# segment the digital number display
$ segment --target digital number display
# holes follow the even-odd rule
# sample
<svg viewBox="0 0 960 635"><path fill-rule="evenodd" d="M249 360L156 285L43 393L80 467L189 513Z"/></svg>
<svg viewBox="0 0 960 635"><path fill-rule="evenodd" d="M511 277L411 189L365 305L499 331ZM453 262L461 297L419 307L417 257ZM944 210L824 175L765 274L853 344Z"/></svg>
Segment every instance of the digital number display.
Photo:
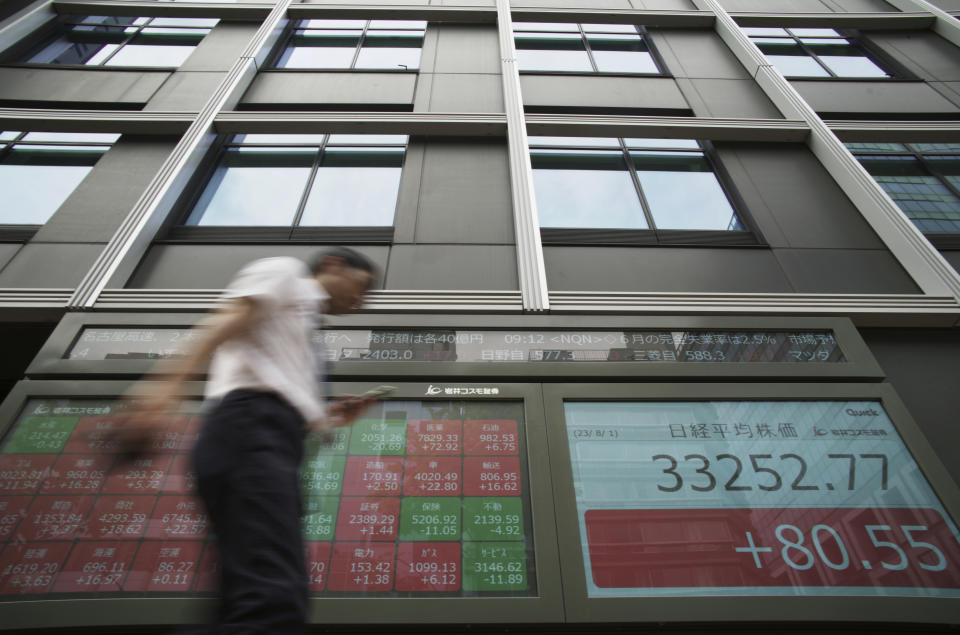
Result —
<svg viewBox="0 0 960 635"><path fill-rule="evenodd" d="M301 469L302 521L311 591L317 595L535 596L536 592L531 516L525 471L523 408L519 401L392 401L375 404L353 427L340 429L325 443L310 439ZM0 447L0 595L12 600L26 594L206 593L216 590L218 560L209 525L190 467L190 451L203 424L196 403L186 402L183 416L173 417L152 445L152 452L134 460L121 460L110 433L118 423L117 403L107 400L42 399L30 401Z"/></svg>
<svg viewBox="0 0 960 635"><path fill-rule="evenodd" d="M589 597L624 597L700 595L883 595L960 597L960 535L879 402L712 401L708 402L566 402L564 407Z"/></svg>
<svg viewBox="0 0 960 635"><path fill-rule="evenodd" d="M314 332L314 341L330 361L372 362L560 362L721 363L842 363L847 361L833 333L827 330L809 331L679 330L666 329L582 331L419 330L328 329ZM67 355L72 360L158 359L179 356L196 334L189 329L84 328Z"/></svg>

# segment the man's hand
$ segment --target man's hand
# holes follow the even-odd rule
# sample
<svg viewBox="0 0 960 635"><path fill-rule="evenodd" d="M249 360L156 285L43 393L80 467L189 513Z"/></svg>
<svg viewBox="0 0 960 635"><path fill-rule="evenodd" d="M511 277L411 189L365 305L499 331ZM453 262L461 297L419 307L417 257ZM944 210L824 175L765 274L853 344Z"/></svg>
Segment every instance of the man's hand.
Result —
<svg viewBox="0 0 960 635"><path fill-rule="evenodd" d="M153 442L160 437L174 415L179 411L180 400L170 393L168 386L163 386L148 394L129 394L124 398L125 408L118 417L117 425L109 434L109 440L117 445L121 453L128 458L134 458L150 452Z"/></svg>
<svg viewBox="0 0 960 635"><path fill-rule="evenodd" d="M353 424L366 408L376 401L376 399L353 395L340 395L328 404L327 413L328 428L340 427Z"/></svg>

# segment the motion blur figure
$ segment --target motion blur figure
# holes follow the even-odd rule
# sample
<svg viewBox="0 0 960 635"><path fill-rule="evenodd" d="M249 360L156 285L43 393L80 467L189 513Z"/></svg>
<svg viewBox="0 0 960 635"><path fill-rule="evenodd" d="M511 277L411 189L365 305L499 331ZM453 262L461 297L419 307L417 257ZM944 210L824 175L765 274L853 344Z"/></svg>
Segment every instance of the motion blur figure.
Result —
<svg viewBox="0 0 960 635"><path fill-rule="evenodd" d="M324 356L312 336L323 313L344 314L355 310L376 278L376 269L363 255L346 248L333 248L317 255L310 268L295 258L270 258L254 261L242 269L228 286L220 307L202 321L193 347L181 359L164 363L159 369L161 382L140 385L127 428L131 437L144 437L160 429L171 412L177 409L185 382L210 362L206 397L213 405L204 424L193 457L199 492L205 503L219 547L221 567L221 601L216 623L196 632L281 635L302 633L306 622L308 582L300 522L301 506L298 475L306 433L328 434L333 427L351 424L372 400L348 396L327 400L324 395Z"/></svg>

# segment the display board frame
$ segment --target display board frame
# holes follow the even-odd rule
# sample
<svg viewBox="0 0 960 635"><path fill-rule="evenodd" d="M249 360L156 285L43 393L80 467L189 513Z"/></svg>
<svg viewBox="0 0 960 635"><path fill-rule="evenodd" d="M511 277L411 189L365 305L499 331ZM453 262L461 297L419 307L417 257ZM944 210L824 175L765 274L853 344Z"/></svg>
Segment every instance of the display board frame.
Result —
<svg viewBox="0 0 960 635"><path fill-rule="evenodd" d="M537 384L448 382L444 384L461 388L497 388L496 396L451 396L436 392L436 385L394 381L389 382L399 388L390 399L427 401L478 400L523 401L524 407L529 493L533 525L533 545L536 568L537 594L533 597L405 597L400 600L388 597L311 597L310 602L310 622L318 624L423 624L426 615L432 623L469 624L492 623L560 623L564 621L561 583L546 435L540 390ZM0 629L138 625L172 625L193 620L202 621L215 604L209 597L182 596L175 597L84 598L11 600L0 603ZM0 439L6 434L27 402L33 398L115 398L126 393L134 383L130 381L104 380L22 380L16 385L0 406ZM357 394L371 387L371 381L331 383L331 394ZM203 390L203 382L190 382L185 389L183 398L200 398Z"/></svg>
<svg viewBox="0 0 960 635"><path fill-rule="evenodd" d="M592 361L565 362L543 361L534 362L358 361L337 361L327 364L330 377L378 377L389 376L428 380L439 378L525 381L531 376L552 380L573 378L622 380L624 376L658 381L696 379L715 377L742 380L829 378L870 381L881 380L884 374L852 322L848 318L829 317L627 316L537 316L357 314L327 317L327 329L438 330L535 330L571 332L624 329L763 331L832 331L847 360L839 363L819 362L794 363L782 362L747 363L743 362L614 362ZM202 317L200 313L127 314L71 313L65 315L27 370L27 377L64 377L91 374L105 377L139 375L150 372L156 360L89 360L67 359L68 353L84 328L142 328L189 327Z"/></svg>
<svg viewBox="0 0 960 635"><path fill-rule="evenodd" d="M822 401L870 400L880 401L911 454L954 522L960 519L960 491L891 386L887 384L708 383L604 384L571 383L544 385L544 406L548 425L559 547L564 580L564 601L568 621L574 623L619 622L831 622L956 623L960 600L947 598L874 596L791 596L753 595L713 597L648 597L588 598L570 453L564 416L564 403L569 401L680 402L713 401Z"/></svg>

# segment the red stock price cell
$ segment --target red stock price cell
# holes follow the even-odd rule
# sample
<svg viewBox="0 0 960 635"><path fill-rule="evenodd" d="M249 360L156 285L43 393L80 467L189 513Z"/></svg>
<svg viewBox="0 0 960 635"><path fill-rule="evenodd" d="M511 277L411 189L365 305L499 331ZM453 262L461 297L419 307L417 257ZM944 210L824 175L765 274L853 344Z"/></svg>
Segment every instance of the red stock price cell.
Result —
<svg viewBox="0 0 960 635"><path fill-rule="evenodd" d="M100 490L113 463L114 457L109 455L81 454L79 455L61 455L55 462L42 486L41 493L66 494L95 494Z"/></svg>
<svg viewBox="0 0 960 635"><path fill-rule="evenodd" d="M37 492L48 475L57 456L49 455L25 455L11 454L9 455L0 455L0 494L32 494Z"/></svg>
<svg viewBox="0 0 960 635"><path fill-rule="evenodd" d="M5 541L15 536L15 532L22 519L25 518L27 510L33 498L30 496L24 496L0 496L0 541Z"/></svg>
<svg viewBox="0 0 960 635"><path fill-rule="evenodd" d="M492 457L464 457L464 481L463 488L465 496L516 496L521 494L520 466L518 457L507 457L496 456Z"/></svg>
<svg viewBox="0 0 960 635"><path fill-rule="evenodd" d="M210 542L205 544L203 552L198 564L196 573L193 584L193 591L200 592L214 592L218 590L219 586L219 569L220 565L219 560L219 555L215 543Z"/></svg>
<svg viewBox="0 0 960 635"><path fill-rule="evenodd" d="M201 500L190 496L160 496L148 523L146 538L151 539L176 540L202 540L207 536L208 520Z"/></svg>
<svg viewBox="0 0 960 635"><path fill-rule="evenodd" d="M392 589L394 577L395 544L389 543L338 542L334 544L327 589L334 591L388 591Z"/></svg>
<svg viewBox="0 0 960 635"><path fill-rule="evenodd" d="M310 588L313 591L323 591L326 586L332 549L332 544L329 542L308 542L306 545L306 559Z"/></svg>
<svg viewBox="0 0 960 635"><path fill-rule="evenodd" d="M105 494L158 494L163 486L165 478L172 464L173 456L167 455L148 456L125 462L118 462L108 474L107 479L102 491Z"/></svg>
<svg viewBox="0 0 960 635"><path fill-rule="evenodd" d="M335 536L337 540L378 541L396 541L397 531L399 520L400 498L341 498Z"/></svg>
<svg viewBox="0 0 960 635"><path fill-rule="evenodd" d="M44 593L49 591L61 568L72 546L71 542L28 542L7 545L0 554L0 595Z"/></svg>
<svg viewBox="0 0 960 635"><path fill-rule="evenodd" d="M412 420L407 422L406 455L433 455L438 456L453 455L460 456L462 448L463 440L462 422L454 420Z"/></svg>
<svg viewBox="0 0 960 635"><path fill-rule="evenodd" d="M78 422L64 448L62 453L110 453L114 454L120 451L117 443L112 437L118 426L122 425L120 417L82 417Z"/></svg>
<svg viewBox="0 0 960 635"><path fill-rule="evenodd" d="M459 496L461 488L461 459L457 457L417 457L405 459L404 465L403 492L404 496Z"/></svg>
<svg viewBox="0 0 960 635"><path fill-rule="evenodd" d="M123 585L123 591L186 591L190 589L197 567L203 545L201 541L178 541L176 542L146 542L142 543L133 565Z"/></svg>
<svg viewBox="0 0 960 635"><path fill-rule="evenodd" d="M81 537L91 539L134 540L144 536L149 519L156 502L156 496L117 496L102 496L97 499L89 516Z"/></svg>
<svg viewBox="0 0 960 635"><path fill-rule="evenodd" d="M162 486L162 494L192 494L196 492L196 476L192 469L192 463L191 456L187 454L174 455L169 472Z"/></svg>
<svg viewBox="0 0 960 635"><path fill-rule="evenodd" d="M461 584L460 579L461 547L460 543L438 542L403 542L398 545L397 556L397 573L396 590L401 591L426 592L459 591Z"/></svg>
<svg viewBox="0 0 960 635"><path fill-rule="evenodd" d="M360 496L378 495L399 496L401 492L401 477L403 465L403 457L351 456L347 460L342 494Z"/></svg>
<svg viewBox="0 0 960 635"><path fill-rule="evenodd" d="M125 576L130 569L138 546L136 542L80 542L74 547L53 588L53 592L111 592L120 591Z"/></svg>
<svg viewBox="0 0 960 635"><path fill-rule="evenodd" d="M26 540L73 540L84 527L86 519L94 504L95 496L91 495L79 496L45 496L36 498L29 508L26 517L21 523L17 533Z"/></svg>
<svg viewBox="0 0 960 635"><path fill-rule="evenodd" d="M594 583L600 588L667 587L745 587L808 586L960 588L960 544L938 510L923 508L808 508L762 509L714 509L590 510L584 514Z"/></svg>
<svg viewBox="0 0 960 635"><path fill-rule="evenodd" d="M502 456L519 454L518 422L514 420L469 420L464 423L465 455Z"/></svg>

